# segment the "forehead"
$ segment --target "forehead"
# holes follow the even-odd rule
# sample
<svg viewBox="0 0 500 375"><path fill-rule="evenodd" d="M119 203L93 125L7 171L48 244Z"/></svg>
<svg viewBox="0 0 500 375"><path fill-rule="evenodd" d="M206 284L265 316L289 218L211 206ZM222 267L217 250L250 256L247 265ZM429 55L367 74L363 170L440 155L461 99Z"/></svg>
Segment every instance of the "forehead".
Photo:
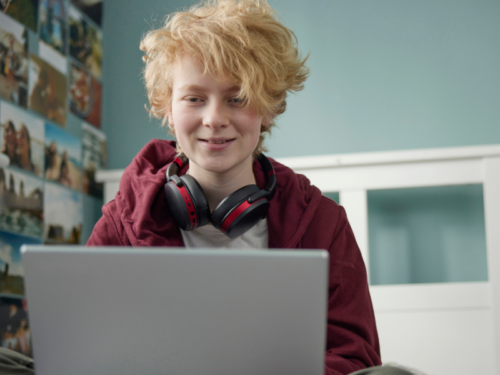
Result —
<svg viewBox="0 0 500 375"><path fill-rule="evenodd" d="M204 89L222 91L239 91L240 87L232 80L219 75L215 75L205 71L205 68L200 61L188 55L182 55L176 59L172 73L172 89L175 91L182 91L196 89L200 90Z"/></svg>

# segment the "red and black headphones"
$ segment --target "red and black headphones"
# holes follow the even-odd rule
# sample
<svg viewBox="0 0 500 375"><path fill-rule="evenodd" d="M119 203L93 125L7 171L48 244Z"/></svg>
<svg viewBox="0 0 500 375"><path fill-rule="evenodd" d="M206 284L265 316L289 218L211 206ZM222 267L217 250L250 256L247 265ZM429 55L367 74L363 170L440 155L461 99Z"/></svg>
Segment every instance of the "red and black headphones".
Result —
<svg viewBox="0 0 500 375"><path fill-rule="evenodd" d="M205 194L196 179L189 175L178 176L177 173L190 161L177 156L167 169L166 174L167 181L164 187L167 203L173 217L180 228L187 231L212 223L214 227L220 230L230 238L236 238L251 228L260 220L266 217L270 205L269 201L274 197L277 183L274 168L265 155L261 154L257 157L267 177L267 187L262 190L256 185L247 185L237 190L222 200L211 214Z"/></svg>

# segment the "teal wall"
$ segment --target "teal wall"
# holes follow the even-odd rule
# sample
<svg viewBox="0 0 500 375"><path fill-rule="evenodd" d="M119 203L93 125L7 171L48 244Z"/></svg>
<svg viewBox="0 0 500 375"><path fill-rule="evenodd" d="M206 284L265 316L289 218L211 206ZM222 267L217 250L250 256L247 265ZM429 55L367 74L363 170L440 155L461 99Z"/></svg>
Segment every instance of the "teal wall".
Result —
<svg viewBox="0 0 500 375"><path fill-rule="evenodd" d="M289 98L287 112L277 120L278 126L268 141L269 155L279 157L492 144L500 142L500 2L495 0L269 0L287 26L295 31L303 54L309 53L310 76L303 91ZM487 280L482 191L480 186L377 192L369 192L370 239L372 282L376 284L407 282L474 281ZM195 2L176 0L104 0L103 130L108 134L109 168L125 168L138 151L152 138L168 138L157 119L150 120L144 108L147 100L141 79L142 53L139 49L140 37L152 27L161 25L165 15Z"/></svg>
<svg viewBox="0 0 500 375"><path fill-rule="evenodd" d="M278 121L278 126L268 144L271 156L279 157L454 146L500 143L500 32L500 2L491 0L329 0L270 0L284 22L296 32L303 54L310 53L309 65L312 73L303 92L290 96L288 110ZM142 54L138 47L142 35L154 25L160 25L165 15L194 2L177 0L104 0L104 95L103 128L109 136L109 168L124 168L144 144L152 138L166 138L166 133L157 120L150 121L144 107L147 101L141 80Z"/></svg>
<svg viewBox="0 0 500 375"><path fill-rule="evenodd" d="M154 26L159 27L167 14L185 6L186 2L181 0L170 1L152 0L105 0L103 12L103 48L104 52L103 65L103 129L108 137L108 168L125 168L141 148L149 141L154 138L167 138L167 133L165 129L160 127L160 121L154 119L150 121L149 116L144 107L147 103L147 98L141 76L143 65L142 59L143 53L138 49L142 36Z"/></svg>

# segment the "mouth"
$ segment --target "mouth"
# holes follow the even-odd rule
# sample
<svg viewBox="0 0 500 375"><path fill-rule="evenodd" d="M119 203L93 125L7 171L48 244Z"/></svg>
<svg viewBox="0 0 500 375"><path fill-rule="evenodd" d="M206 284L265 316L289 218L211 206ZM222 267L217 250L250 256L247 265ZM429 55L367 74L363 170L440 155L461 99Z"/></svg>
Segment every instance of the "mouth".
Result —
<svg viewBox="0 0 500 375"><path fill-rule="evenodd" d="M200 141L205 142L209 144L222 144L234 141L236 139L234 138L230 139L199 139Z"/></svg>

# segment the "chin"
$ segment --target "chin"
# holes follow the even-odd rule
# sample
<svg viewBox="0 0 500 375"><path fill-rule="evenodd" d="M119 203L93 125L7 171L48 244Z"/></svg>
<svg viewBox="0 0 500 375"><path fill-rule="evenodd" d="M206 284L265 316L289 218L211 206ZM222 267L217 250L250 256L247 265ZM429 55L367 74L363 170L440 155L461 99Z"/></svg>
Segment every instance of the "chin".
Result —
<svg viewBox="0 0 500 375"><path fill-rule="evenodd" d="M231 169L234 165L227 162L227 160L204 160L200 165L200 167L209 172L216 173L223 173Z"/></svg>
<svg viewBox="0 0 500 375"><path fill-rule="evenodd" d="M252 158L253 154L247 155L233 152L236 150L226 150L223 152L207 152L204 150L200 152L190 152L191 150L185 152L186 156L194 163L202 169L208 172L215 173L224 173L239 167L243 167L248 158Z"/></svg>

